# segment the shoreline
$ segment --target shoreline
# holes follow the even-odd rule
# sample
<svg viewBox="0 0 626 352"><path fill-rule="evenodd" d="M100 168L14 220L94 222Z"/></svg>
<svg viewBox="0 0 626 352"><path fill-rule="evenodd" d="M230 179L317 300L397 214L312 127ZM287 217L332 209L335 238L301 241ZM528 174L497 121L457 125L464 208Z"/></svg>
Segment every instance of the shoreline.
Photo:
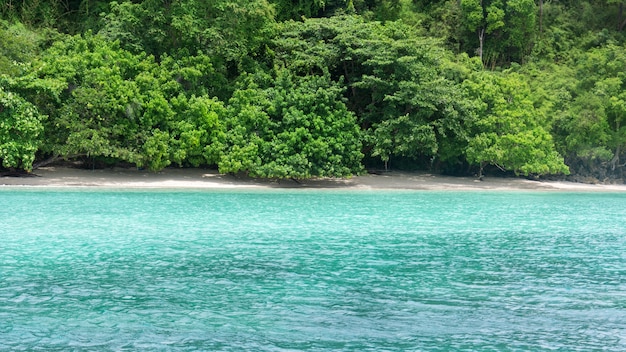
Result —
<svg viewBox="0 0 626 352"><path fill-rule="evenodd" d="M144 170L118 168L90 170L61 167L46 167L35 170L32 177L0 177L0 188L18 189L24 187L32 188L127 189L277 189L334 189L357 190L410 190L457 191L556 191L583 192L626 192L626 184L587 184L564 181L536 181L519 178L509 178L487 177L480 181L471 177L459 177L438 175L425 172L405 172L393 171L380 174L368 174L345 179L316 179L297 182L292 180L267 180L219 174L216 170L168 168L156 173Z"/></svg>

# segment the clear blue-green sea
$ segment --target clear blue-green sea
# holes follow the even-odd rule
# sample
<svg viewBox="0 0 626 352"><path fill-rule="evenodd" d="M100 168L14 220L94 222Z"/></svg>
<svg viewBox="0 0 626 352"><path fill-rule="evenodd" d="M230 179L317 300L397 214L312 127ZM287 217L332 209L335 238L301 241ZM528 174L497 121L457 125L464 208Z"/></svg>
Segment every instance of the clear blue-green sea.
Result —
<svg viewBox="0 0 626 352"><path fill-rule="evenodd" d="M626 193L371 191L322 190L206 191L152 191L0 189L0 350L108 351L113 350L187 351L626 351Z"/></svg>

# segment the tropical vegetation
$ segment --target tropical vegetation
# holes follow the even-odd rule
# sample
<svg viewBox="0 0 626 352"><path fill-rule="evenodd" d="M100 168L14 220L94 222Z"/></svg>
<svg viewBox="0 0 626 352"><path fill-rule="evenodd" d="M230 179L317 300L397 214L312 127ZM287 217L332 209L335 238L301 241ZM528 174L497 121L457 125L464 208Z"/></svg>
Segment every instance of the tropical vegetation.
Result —
<svg viewBox="0 0 626 352"><path fill-rule="evenodd" d="M624 178L626 163L626 18L623 0L326 0L6 0L0 3L0 161L3 169L27 171L60 160L100 166L123 165L158 171L166 167L216 167L222 172L269 178L347 177L371 169L418 169L455 174L501 173L538 177L557 175L600 180Z"/></svg>

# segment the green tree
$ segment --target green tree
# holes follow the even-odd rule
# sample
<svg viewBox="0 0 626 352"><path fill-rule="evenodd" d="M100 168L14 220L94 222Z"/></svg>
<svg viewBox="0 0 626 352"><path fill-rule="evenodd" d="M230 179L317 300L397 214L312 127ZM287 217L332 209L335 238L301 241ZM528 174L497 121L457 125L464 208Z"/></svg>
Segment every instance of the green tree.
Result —
<svg viewBox="0 0 626 352"><path fill-rule="evenodd" d="M610 44L605 46L593 49L581 54L576 61L575 71L577 78L577 84L572 93L573 97L570 106L561 116L559 121L560 129L557 136L561 140L570 164L575 165L599 175L605 175L606 171L620 175L624 166L624 150L626 146L626 79L626 55L622 46Z"/></svg>
<svg viewBox="0 0 626 352"><path fill-rule="evenodd" d="M523 62L525 58L531 51L536 28L536 6L533 0L460 0L463 25L472 35L468 37L468 42L475 47L467 47L466 51L470 52L475 48L477 56L488 66L494 66L503 62L508 62L512 61Z"/></svg>
<svg viewBox="0 0 626 352"><path fill-rule="evenodd" d="M12 86L28 96L50 116L46 124L45 142L41 148L43 154L56 158L96 158L105 161L130 163L156 171L173 163L198 166L216 164L219 154L212 147L213 141L217 141L222 127L219 120L224 111L221 103L204 95L195 95L205 90L192 86L211 75L211 66L206 64L203 57L191 57L184 60L174 60L165 55L159 65L152 57L140 54L136 55L119 47L117 42L112 43L99 36L88 34L84 37L73 36L57 42L45 52L29 74L14 80Z"/></svg>
<svg viewBox="0 0 626 352"><path fill-rule="evenodd" d="M341 98L342 89L330 81L328 76L317 76L295 77L283 70L279 70L274 84L264 89L252 82L236 91L229 103L228 110L229 118L226 122L227 127L224 152L218 165L221 172L237 173L244 172L255 177L278 178L345 177L361 171L361 146L358 127L354 115L348 111Z"/></svg>
<svg viewBox="0 0 626 352"><path fill-rule="evenodd" d="M420 36L409 27L399 22L367 22L357 16L337 17L286 23L281 36L275 42L277 59L299 75L323 74L328 71L335 81L347 84L348 107L357 115L358 123L365 132L365 150L369 157L381 159L386 167L392 156L430 165L434 162L456 163L462 156L466 141L465 126L473 117L471 102L465 96L458 83L451 69L449 53L442 49L438 42Z"/></svg>
<svg viewBox="0 0 626 352"><path fill-rule="evenodd" d="M145 0L140 2L125 1L121 2L110 2L111 11L103 15L103 27L99 33L110 40L119 40L122 47L136 53L143 52L153 55L158 59L164 53L180 58L200 52L204 52L212 58L216 67L224 65L224 69L245 69L246 65L252 63L248 58L262 55L265 44L272 32L274 21L273 9L266 0L245 0L241 1L225 0L212 1L196 0L176 0L164 2L159 0Z"/></svg>
<svg viewBox="0 0 626 352"><path fill-rule="evenodd" d="M288 0L270 0L276 9L276 18L281 21L292 19L297 21L303 17L308 18L319 17L326 7L326 1L322 0L300 0L296 1Z"/></svg>
<svg viewBox="0 0 626 352"><path fill-rule="evenodd" d="M368 18L385 21L398 19L402 10L411 1L395 0L270 0L276 9L276 17L278 21L293 20L299 21L308 18L315 18L330 17L338 15L351 14L358 14Z"/></svg>
<svg viewBox="0 0 626 352"><path fill-rule="evenodd" d="M28 64L38 55L39 49L39 44L42 40L40 35L33 31L27 29L20 23L10 24L0 20L0 75L17 76L21 75L24 71L28 69Z"/></svg>
<svg viewBox="0 0 626 352"><path fill-rule="evenodd" d="M550 126L545 126L546 119L533 104L529 87L522 76L516 73L502 74L483 72L477 72L463 84L469 93L480 102L479 117L475 124L466 150L467 160L471 163L479 166L479 176L482 176L483 170L486 165L493 165L504 171L512 171L518 174L539 176L549 174L570 173L562 157L556 150L550 131Z"/></svg>
<svg viewBox="0 0 626 352"><path fill-rule="evenodd" d="M41 133L43 129L42 122L46 117L41 115L34 106L15 93L7 91L0 86L0 159L3 167L28 171L31 171L37 150L41 141Z"/></svg>
<svg viewBox="0 0 626 352"><path fill-rule="evenodd" d="M224 124L222 120L226 115L226 111L222 103L216 99L203 96L197 97L193 95L188 98L182 94L170 100L177 117L170 127L171 135L172 160L180 165L190 165L196 167L203 165L217 165L220 160L222 151L222 142L224 138Z"/></svg>

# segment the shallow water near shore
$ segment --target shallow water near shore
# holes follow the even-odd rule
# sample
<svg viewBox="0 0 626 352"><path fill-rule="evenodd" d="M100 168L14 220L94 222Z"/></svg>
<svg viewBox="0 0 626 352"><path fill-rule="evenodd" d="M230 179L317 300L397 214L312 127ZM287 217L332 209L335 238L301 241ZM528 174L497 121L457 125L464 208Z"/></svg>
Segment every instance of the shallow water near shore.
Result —
<svg viewBox="0 0 626 352"><path fill-rule="evenodd" d="M626 350L626 193L474 192L283 190L193 191L1 190L0 201L0 350L202 350L225 351L341 350L348 351L467 350Z"/></svg>

